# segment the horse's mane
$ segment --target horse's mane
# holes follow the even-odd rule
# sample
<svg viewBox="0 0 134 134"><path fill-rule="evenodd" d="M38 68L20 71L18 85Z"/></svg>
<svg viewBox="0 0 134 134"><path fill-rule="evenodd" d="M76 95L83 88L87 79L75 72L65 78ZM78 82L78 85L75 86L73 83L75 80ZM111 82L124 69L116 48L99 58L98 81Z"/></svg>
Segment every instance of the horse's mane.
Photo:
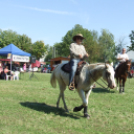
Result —
<svg viewBox="0 0 134 134"><path fill-rule="evenodd" d="M93 69L97 67L99 65L105 65L105 63L92 63L94 64L89 64L88 67L89 69Z"/></svg>

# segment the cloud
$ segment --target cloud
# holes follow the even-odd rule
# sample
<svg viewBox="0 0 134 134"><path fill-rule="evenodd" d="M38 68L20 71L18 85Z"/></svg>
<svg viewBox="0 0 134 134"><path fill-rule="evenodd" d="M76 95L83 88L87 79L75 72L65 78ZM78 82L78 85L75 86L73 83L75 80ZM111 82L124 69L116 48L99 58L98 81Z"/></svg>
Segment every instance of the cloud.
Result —
<svg viewBox="0 0 134 134"><path fill-rule="evenodd" d="M66 11L62 11L49 9L43 9L35 7L30 7L20 6L18 7L29 9L31 10L43 12L56 14L65 15L75 15L75 13Z"/></svg>

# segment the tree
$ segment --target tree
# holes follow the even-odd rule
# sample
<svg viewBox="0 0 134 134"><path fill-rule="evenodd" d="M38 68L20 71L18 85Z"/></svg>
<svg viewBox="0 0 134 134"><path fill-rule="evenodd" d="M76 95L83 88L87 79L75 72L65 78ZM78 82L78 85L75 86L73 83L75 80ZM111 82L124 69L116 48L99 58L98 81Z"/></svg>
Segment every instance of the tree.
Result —
<svg viewBox="0 0 134 134"><path fill-rule="evenodd" d="M130 35L129 36L129 37L131 41L130 40L131 44L131 45L126 47L128 47L128 50L133 50L134 52L134 31L132 30Z"/></svg>
<svg viewBox="0 0 134 134"><path fill-rule="evenodd" d="M18 35L17 33L11 30L3 30L5 31L0 30L0 48L2 48L8 45L9 44L14 43L15 45Z"/></svg>
<svg viewBox="0 0 134 134"><path fill-rule="evenodd" d="M35 57L39 60L42 56L42 54L43 56L46 51L45 45L43 41L37 41L30 46L31 51L30 49L32 55L37 56Z"/></svg>
<svg viewBox="0 0 134 134"><path fill-rule="evenodd" d="M72 39L74 35L81 33L85 38L87 39L83 40L83 45L85 46L86 50L90 55L89 59L87 59L91 62L97 61L97 55L99 58L99 46L96 40L96 38L94 39L92 34L90 30L89 32L89 30L84 28L80 25L76 24L78 25L73 26L75 27L73 28L67 32L65 36L62 38L62 42L58 43L55 44L56 50L57 50L59 55L61 56L65 56L68 57L70 53L69 47L70 45L73 41Z"/></svg>
<svg viewBox="0 0 134 134"><path fill-rule="evenodd" d="M115 54L116 56L119 52L120 54L122 50L126 45L126 43L124 43L125 38L123 37L121 38L120 38L117 45L116 44Z"/></svg>
<svg viewBox="0 0 134 134"><path fill-rule="evenodd" d="M47 46L47 51L46 52L47 54L45 58L45 62L51 61L49 60L52 59L53 53L53 47L48 45Z"/></svg>
<svg viewBox="0 0 134 134"><path fill-rule="evenodd" d="M18 37L16 41L15 45L24 51L29 52L30 52L30 46L32 45L31 38L30 39L27 35L23 34L24 35L18 35Z"/></svg>
<svg viewBox="0 0 134 134"><path fill-rule="evenodd" d="M45 45L43 41L36 41L36 42L32 44L31 39L32 38L30 38L26 35L25 34L21 35L16 33L15 31L10 30L6 30L2 31L0 28L0 48L2 48L12 43L16 45L16 46L22 50L23 50L30 53L35 56L36 56L37 59L41 58L44 53L45 53L47 49L47 45L45 48Z"/></svg>
<svg viewBox="0 0 134 134"><path fill-rule="evenodd" d="M115 61L115 46L114 37L112 33L111 33L107 30L103 29L100 36L98 40L100 47L100 49L102 53L100 59L100 61L106 62L107 61L111 61L109 62L114 61Z"/></svg>
<svg viewBox="0 0 134 134"><path fill-rule="evenodd" d="M32 43L31 41L31 37L30 39L27 35L24 35L26 34L20 35L15 32L11 30L3 30L5 31L0 30L0 48L2 48L12 43L14 44L21 49L27 52L29 52L29 48Z"/></svg>

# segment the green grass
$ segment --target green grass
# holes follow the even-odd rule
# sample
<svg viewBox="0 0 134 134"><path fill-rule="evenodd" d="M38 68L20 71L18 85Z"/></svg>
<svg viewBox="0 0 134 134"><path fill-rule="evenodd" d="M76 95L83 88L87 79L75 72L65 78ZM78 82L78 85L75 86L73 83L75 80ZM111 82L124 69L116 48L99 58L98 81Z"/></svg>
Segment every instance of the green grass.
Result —
<svg viewBox="0 0 134 134"><path fill-rule="evenodd" d="M68 88L65 92L66 103L69 109L70 113L66 113L63 108L63 104L61 99L59 110L56 107L56 103L58 96L59 92L58 85L56 89L52 88L49 81L50 79L50 74L44 74L36 73L38 80L35 79L29 80L29 75L28 73L23 76L21 80L17 81L0 81L0 134L60 134L58 133L65 134L134 134L134 79L128 80L126 84L125 94L120 94L115 90L107 90L99 88L99 86L92 92L89 98L88 112L91 116L89 120L85 119L83 116L83 111L76 113L73 112L73 108L80 105L82 103L76 91L69 91Z"/></svg>

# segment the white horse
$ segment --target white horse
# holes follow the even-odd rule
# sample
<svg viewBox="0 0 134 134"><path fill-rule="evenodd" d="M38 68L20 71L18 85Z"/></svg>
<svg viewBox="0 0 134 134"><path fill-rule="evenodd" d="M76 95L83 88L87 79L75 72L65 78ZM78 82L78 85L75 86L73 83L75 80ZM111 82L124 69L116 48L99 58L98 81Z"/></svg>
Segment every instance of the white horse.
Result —
<svg viewBox="0 0 134 134"><path fill-rule="evenodd" d="M83 102L83 104L81 106L77 107L75 107L73 111L75 112L79 111L84 108L84 117L90 118L87 112L88 100L88 98L91 92L93 87L92 84L96 81L101 77L108 83L108 87L110 87L112 89L116 87L114 76L114 72L113 67L109 64L99 63L95 63L97 64L84 65L83 69L81 71L80 75L75 78L77 85L76 89L80 96ZM56 80L58 81L60 89L60 92L59 97L57 103L57 107L59 107L60 98L62 97L62 98L64 105L65 110L68 112L68 109L65 102L64 96L64 92L69 83L69 74L63 71L62 71L61 67L65 64L61 64L57 66L52 73L50 82L53 87L56 87Z"/></svg>

